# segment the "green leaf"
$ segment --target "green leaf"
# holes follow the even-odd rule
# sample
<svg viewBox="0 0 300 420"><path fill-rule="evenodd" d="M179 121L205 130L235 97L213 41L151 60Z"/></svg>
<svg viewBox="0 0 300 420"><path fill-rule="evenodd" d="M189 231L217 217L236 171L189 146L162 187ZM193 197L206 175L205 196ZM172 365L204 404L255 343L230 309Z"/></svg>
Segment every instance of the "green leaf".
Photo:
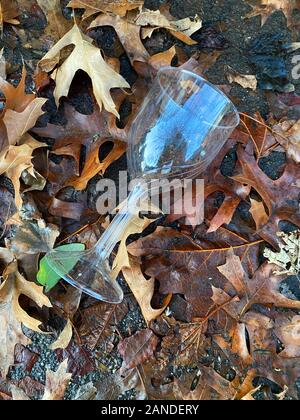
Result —
<svg viewBox="0 0 300 420"><path fill-rule="evenodd" d="M40 284L46 288L46 292L48 292L60 281L60 277L49 265L47 261L46 257L41 259L40 264L39 271L37 275L37 280ZM80 243L76 243L74 244L70 244L59 247L54 250L61 251L67 251L71 252L76 251L85 251L85 245ZM77 259L75 257L74 260L70 260L69 265L67 268L71 271L77 263Z"/></svg>

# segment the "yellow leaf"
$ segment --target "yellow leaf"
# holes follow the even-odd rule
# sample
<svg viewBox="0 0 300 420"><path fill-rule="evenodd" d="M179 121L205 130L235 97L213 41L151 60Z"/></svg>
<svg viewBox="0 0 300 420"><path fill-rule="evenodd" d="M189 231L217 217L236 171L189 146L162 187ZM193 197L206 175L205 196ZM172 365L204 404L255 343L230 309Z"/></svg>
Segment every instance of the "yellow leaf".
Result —
<svg viewBox="0 0 300 420"><path fill-rule="evenodd" d="M76 8L85 9L85 12L83 16L83 20L93 15L101 12L108 13L112 13L124 17L128 11L133 10L140 7L144 5L144 0L72 0L68 3L68 7Z"/></svg>
<svg viewBox="0 0 300 420"><path fill-rule="evenodd" d="M56 86L54 93L57 106L61 97L67 96L73 79L77 71L81 69L89 75L92 81L94 93L100 109L104 106L107 111L119 116L110 92L112 88L131 88L122 76L115 72L104 60L99 49L92 44L92 40L83 34L76 23L73 28L52 48L40 62L40 67L44 70L49 72L58 64L61 50L70 45L74 45L75 47L72 53L58 69L55 76Z"/></svg>
<svg viewBox="0 0 300 420"><path fill-rule="evenodd" d="M14 351L15 345L19 343L24 345L28 345L30 340L22 333L22 324L31 330L42 333L39 327L41 323L27 314L21 307L19 303L19 299L21 295L25 295L36 303L41 308L44 306L48 307L52 306L48 298L43 293L43 288L26 280L19 272L16 262L12 262L3 273L4 281L0 287L0 329L1 333L0 340L0 372L3 377L6 376L9 368L14 362Z"/></svg>
<svg viewBox="0 0 300 420"><path fill-rule="evenodd" d="M10 178L14 186L15 192L15 200L17 209L20 210L22 206L22 200L20 192L20 179L23 171L33 169L32 158L32 154L35 149L46 146L44 144L36 141L28 135L23 138L21 145L15 146L10 146L4 149L0 154L0 175L5 174L9 178Z"/></svg>
<svg viewBox="0 0 300 420"><path fill-rule="evenodd" d="M164 302L164 306L160 309L153 309L151 305L151 301L153 297L155 285L155 278L148 280L144 277L139 264L136 259L131 259L130 263L130 267L123 268L122 272L127 283L135 297L140 307L147 324L156 319L163 313L170 302L172 295L169 295Z"/></svg>
<svg viewBox="0 0 300 420"><path fill-rule="evenodd" d="M37 119L45 113L42 110L43 105L47 102L47 99L41 98L36 98L27 106L23 112L17 112L11 109L8 109L5 114L3 120L5 125L7 129L8 140L10 145L16 145L21 140L22 136L35 126Z"/></svg>
<svg viewBox="0 0 300 420"><path fill-rule="evenodd" d="M56 341L51 345L49 347L50 350L54 351L58 349L66 349L70 343L71 340L73 335L73 328L72 324L70 320L69 319L64 329Z"/></svg>

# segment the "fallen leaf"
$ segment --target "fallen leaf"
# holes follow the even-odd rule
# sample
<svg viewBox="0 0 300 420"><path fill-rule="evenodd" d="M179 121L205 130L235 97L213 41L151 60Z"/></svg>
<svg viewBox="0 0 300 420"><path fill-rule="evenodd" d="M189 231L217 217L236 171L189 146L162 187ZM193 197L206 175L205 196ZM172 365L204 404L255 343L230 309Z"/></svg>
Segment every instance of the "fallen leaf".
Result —
<svg viewBox="0 0 300 420"><path fill-rule="evenodd" d="M107 169L113 162L117 160L125 153L127 146L124 142L116 140L113 143L113 148L103 161L100 162L99 151L103 144L110 141L110 139L102 139L95 142L87 156L85 164L81 174L79 177L75 177L71 179L67 182L67 185L72 187L79 191L85 190L89 181L94 177L99 174L103 176Z"/></svg>
<svg viewBox="0 0 300 420"><path fill-rule="evenodd" d="M256 224L257 231L258 230L262 228L262 227L266 225L269 219L269 218L266 212L264 205L262 201L258 201L254 199L250 199L251 203L251 207L250 210L249 210Z"/></svg>
<svg viewBox="0 0 300 420"><path fill-rule="evenodd" d="M289 317L285 317L281 319L279 318L276 323L275 333L280 340L284 346L284 350L279 353L280 357L289 358L295 358L300 356L300 316L296 315L291 318Z"/></svg>
<svg viewBox="0 0 300 420"><path fill-rule="evenodd" d="M288 161L283 174L279 179L274 181L265 174L259 166L257 161L252 154L240 147L238 151L239 160L241 164L242 171L241 175L234 176L233 179L243 184L249 185L259 193L267 207L269 216L268 223L257 232L261 237L278 249L280 241L276 233L280 230L279 225L280 221L284 220L289 221L295 225L300 227L300 219L298 198L300 190L295 181L298 179L298 165L292 161Z"/></svg>
<svg viewBox="0 0 300 420"><path fill-rule="evenodd" d="M59 349L55 351L57 357L60 362L67 358L68 362L68 371L73 373L72 374L76 377L80 376L84 376L97 370L95 363L96 361L94 357L88 352L86 348L76 343L74 339L72 339L69 345L66 349Z"/></svg>
<svg viewBox="0 0 300 420"><path fill-rule="evenodd" d="M3 31L3 25L4 23L8 23L18 25L20 22L16 19L19 15L18 4L16 0L1 0L0 5L0 24L1 34Z"/></svg>
<svg viewBox="0 0 300 420"><path fill-rule="evenodd" d="M266 248L263 255L267 258L270 263L277 266L277 270L273 270L275 275L298 275L300 271L300 232L292 232L288 234L282 233L278 233L278 237L282 239L282 241L279 245L280 251L278 252L274 252L270 249Z"/></svg>
<svg viewBox="0 0 300 420"><path fill-rule="evenodd" d="M300 301L289 299L279 292L279 287L281 282L286 279L286 276L277 276L273 274L274 265L265 263L259 268L251 279L246 274L239 257L232 253L227 258L226 264L217 268L233 287L240 299L240 301L227 305L224 310L231 312L233 308L239 316L246 313L254 304L271 305L278 307L296 309L300 308ZM219 299L214 303L222 304Z"/></svg>
<svg viewBox="0 0 300 420"><path fill-rule="evenodd" d="M103 105L106 110L118 116L115 104L111 96L110 90L113 88L130 88L129 84L105 62L99 49L92 44L92 40L81 32L76 23L73 28L50 50L40 62L40 66L43 70L50 71L58 64L60 51L68 45L74 45L75 47L72 53L58 69L53 77L56 82L56 87L54 93L57 106L61 97L67 96L73 79L77 71L81 69L89 75L92 81L94 94L101 110Z"/></svg>
<svg viewBox="0 0 300 420"><path fill-rule="evenodd" d="M150 57L148 61L151 66L156 70L158 71L161 67L171 66L172 61L176 54L176 50L175 45L168 50L161 53L159 53Z"/></svg>
<svg viewBox="0 0 300 420"><path fill-rule="evenodd" d="M59 233L57 226L53 225L47 225L43 219L30 220L23 218L20 223L16 225L10 239L6 241L9 248L18 258L23 254L32 255L42 253L46 253L52 250Z"/></svg>
<svg viewBox="0 0 300 420"><path fill-rule="evenodd" d="M15 146L10 146L2 151L0 154L0 174L6 174L6 176L10 178L14 186L15 192L15 201L17 209L20 210L22 206L22 200L20 192L20 179L23 171L28 170L33 172L34 171L32 160L33 156L32 155L35 150L42 147L46 145L35 140L29 136L25 136L22 140L22 144Z"/></svg>
<svg viewBox="0 0 300 420"><path fill-rule="evenodd" d="M106 354L109 354L114 348L113 342L116 334L116 326L126 315L128 310L127 305L123 304L119 305L113 305L100 302L81 310L81 320L78 327L78 331L83 343L91 350L99 349Z"/></svg>
<svg viewBox="0 0 300 420"><path fill-rule="evenodd" d="M26 68L27 67L23 66L22 75L21 79L17 87L14 86L5 80L0 76L0 88L3 93L5 97L5 103L6 109L12 110L17 112L22 113L36 97L36 95L32 93L26 93L26 81L27 73Z"/></svg>
<svg viewBox="0 0 300 420"><path fill-rule="evenodd" d="M91 16L102 12L105 13L110 13L124 17L128 11L136 9L143 6L145 0L72 0L68 3L68 7L74 8L85 9L85 12L83 16L83 20Z"/></svg>
<svg viewBox="0 0 300 420"><path fill-rule="evenodd" d="M6 377L9 368L14 362L14 350L16 344L28 345L30 341L23 333L22 329L22 325L34 331L41 333L39 327L41 322L31 317L23 310L19 304L19 298L21 294L27 296L31 299L40 307L51 307L50 301L43 293L42 288L26 280L18 271L17 262L12 262L6 269L4 273L4 281L0 287L0 317L1 331L6 332L1 335L0 342L0 351L1 355L0 370L2 376Z"/></svg>
<svg viewBox="0 0 300 420"><path fill-rule="evenodd" d="M12 395L12 399L15 401L30 401L30 399L23 390L12 384L11 383L10 388Z"/></svg>
<svg viewBox="0 0 300 420"><path fill-rule="evenodd" d="M287 155L297 163L300 164L300 120L296 121L290 120L292 121L285 121L274 126L273 129L278 135L276 137L278 142L283 146L287 153Z"/></svg>
<svg viewBox="0 0 300 420"><path fill-rule="evenodd" d="M264 25L272 13L277 10L282 10L286 16L288 22L288 26L292 26L293 22L292 14L293 10L299 8L299 0L288 0L290 1L282 0L260 0L260 5L253 6L253 11L249 13L246 17L249 18L261 15L262 19L261 24Z"/></svg>
<svg viewBox="0 0 300 420"><path fill-rule="evenodd" d="M257 89L257 85L258 83L255 75L248 75L240 74L231 68L229 67L226 74L229 83L236 83L246 89L250 89L255 91Z"/></svg>
<svg viewBox="0 0 300 420"><path fill-rule="evenodd" d="M147 63L150 56L148 52L144 46L141 40L141 27L119 16L110 15L102 14L93 21L89 27L89 29L106 26L110 26L114 28L117 33L120 40L129 58L132 65L136 62L142 62Z"/></svg>
<svg viewBox="0 0 300 420"><path fill-rule="evenodd" d="M223 285L224 278L216 267L225 263L229 251L233 248L237 254L243 256L243 262L252 275L259 266L258 257L259 248L262 241L258 240L250 242L226 229L220 228L217 233L209 234L205 233L205 225L197 229L194 234L197 239L193 240L188 235L169 228L158 227L155 232L129 245L128 249L131 254L138 257L147 257L144 262L145 273L149 276L153 277L160 282L160 293L167 295L171 293L183 295L188 303L185 314L189 320L195 317L206 317L214 305L212 298L212 285Z"/></svg>
<svg viewBox="0 0 300 420"><path fill-rule="evenodd" d="M49 350L56 351L54 350L61 349L66 349L69 345L73 335L73 326L70 320L68 320L66 325L56 341L52 344L49 346Z"/></svg>
<svg viewBox="0 0 300 420"><path fill-rule="evenodd" d="M60 276L50 267L47 258L43 257L40 262L39 269L37 276L37 281L46 288L46 292L48 292L55 287L57 283L61 280ZM64 245L60 247L56 248L56 250L73 252L74 251L83 251L86 247L82 244L67 244L69 245ZM77 260L76 257L72 264L70 270L77 264Z"/></svg>
<svg viewBox="0 0 300 420"><path fill-rule="evenodd" d="M163 28L169 30L172 35L177 38L181 41L189 45L197 44L197 41L192 40L190 36L199 30L202 26L202 21L197 15L194 20L187 18L177 21L171 21L163 14L158 10L155 11L146 9L141 11L135 20L135 24L141 27L146 27L150 26L151 28L143 29L142 36L143 39L150 37L155 30Z"/></svg>
<svg viewBox="0 0 300 420"><path fill-rule="evenodd" d="M7 129L8 138L9 144L13 146L19 143L24 134L26 134L35 125L37 120L40 116L44 114L42 110L43 105L46 103L47 99L37 98L32 101L28 105L23 112L17 112L8 108L3 118L4 123Z"/></svg>
<svg viewBox="0 0 300 420"><path fill-rule="evenodd" d="M139 331L131 337L124 340L119 344L118 349L124 360L122 369L125 370L134 368L143 363L152 357L155 351L158 344L158 339L149 328L144 330Z"/></svg>
<svg viewBox="0 0 300 420"><path fill-rule="evenodd" d="M72 377L72 373L67 373L68 367L68 360L66 359L59 367L57 371L53 372L47 369L46 376L46 382L45 391L44 395L42 399L45 400L63 400L67 387L69 384Z"/></svg>
<svg viewBox="0 0 300 420"><path fill-rule="evenodd" d="M136 259L130 258L130 267L124 267L122 270L124 277L134 296L139 304L143 315L148 325L154 320L156 319L163 313L170 302L172 295L169 295L165 300L163 307L160 309L153 309L151 302L154 294L155 284L155 279L153 278L147 280L143 274L140 265Z"/></svg>
<svg viewBox="0 0 300 420"><path fill-rule="evenodd" d="M65 19L62 13L61 4L61 0L37 0L38 4L43 11L48 20L48 24L45 31L46 35L50 37L54 41L56 42L65 35L67 31L71 28L72 22Z"/></svg>

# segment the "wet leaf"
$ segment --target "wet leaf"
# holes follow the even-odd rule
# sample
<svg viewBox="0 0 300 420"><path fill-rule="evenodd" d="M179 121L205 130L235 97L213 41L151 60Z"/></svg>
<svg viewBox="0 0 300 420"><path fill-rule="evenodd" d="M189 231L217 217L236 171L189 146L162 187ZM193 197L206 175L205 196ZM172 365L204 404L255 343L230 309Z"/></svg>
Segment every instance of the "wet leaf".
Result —
<svg viewBox="0 0 300 420"><path fill-rule="evenodd" d="M152 357L155 351L158 344L158 339L149 328L138 332L131 337L124 340L119 344L118 349L120 353L123 357L124 361L122 369L124 370L133 368L144 363L148 359Z"/></svg>
<svg viewBox="0 0 300 420"><path fill-rule="evenodd" d="M268 223L258 231L258 234L276 248L278 248L280 241L277 235L280 221L285 220L289 221L295 225L300 227L299 203L298 200L300 190L296 183L298 176L298 167L294 162L289 161L286 166L283 175L277 180L273 181L265 174L259 166L253 154L240 147L238 151L239 160L241 164L242 170L242 174L232 177L237 181L244 185L245 184L249 185L259 193L267 207L269 216Z"/></svg>

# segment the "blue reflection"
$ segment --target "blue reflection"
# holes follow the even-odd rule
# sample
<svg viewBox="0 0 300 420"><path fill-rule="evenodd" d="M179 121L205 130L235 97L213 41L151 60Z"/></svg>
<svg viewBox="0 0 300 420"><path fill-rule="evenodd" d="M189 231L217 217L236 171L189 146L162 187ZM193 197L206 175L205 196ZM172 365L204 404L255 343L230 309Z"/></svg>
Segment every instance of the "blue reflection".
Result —
<svg viewBox="0 0 300 420"><path fill-rule="evenodd" d="M163 173L171 173L174 160L178 161L181 160L183 166L190 163L194 157L200 158L202 144L209 134L220 122L227 112L230 105L228 99L213 89L208 85L204 84L197 93L193 95L180 105L180 100L183 101L183 97L177 98L178 102L170 98L164 106L164 111L155 124L147 134L145 139L140 145L140 155L143 156L142 170L148 172L163 166ZM206 102L202 98L210 98Z"/></svg>

